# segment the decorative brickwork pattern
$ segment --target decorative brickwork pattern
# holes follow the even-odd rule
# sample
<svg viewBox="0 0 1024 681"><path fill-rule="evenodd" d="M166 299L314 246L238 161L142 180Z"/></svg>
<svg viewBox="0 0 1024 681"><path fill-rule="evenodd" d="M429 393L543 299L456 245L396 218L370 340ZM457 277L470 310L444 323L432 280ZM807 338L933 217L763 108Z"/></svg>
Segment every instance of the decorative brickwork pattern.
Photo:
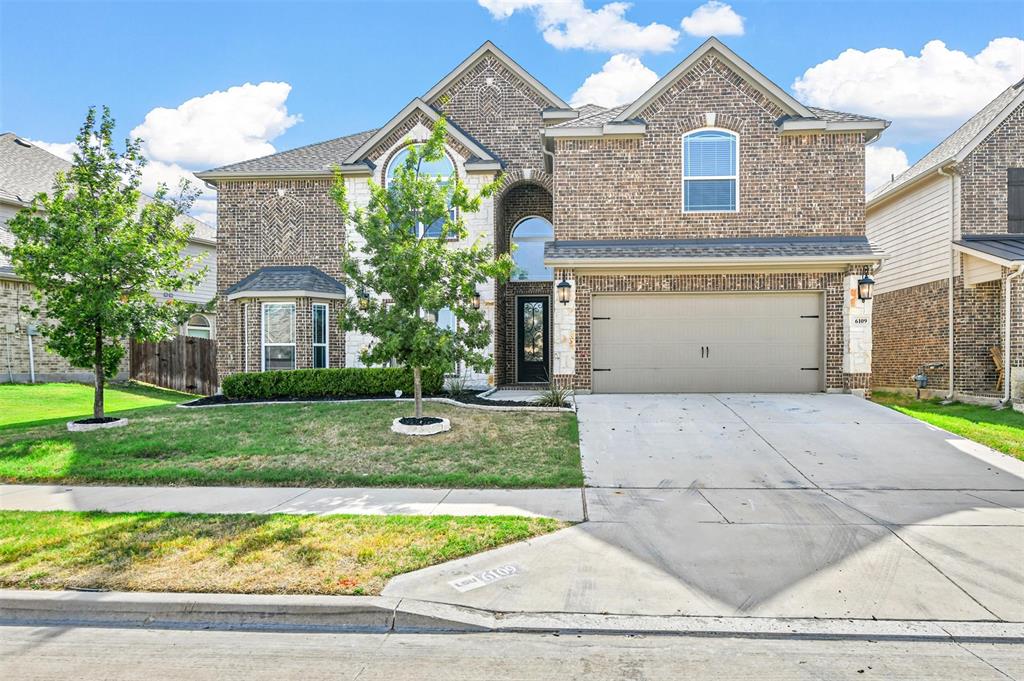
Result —
<svg viewBox="0 0 1024 681"><path fill-rule="evenodd" d="M340 212L330 196L331 178L307 179L245 180L222 182L218 188L218 373L221 380L228 375L245 370L245 355L248 351L248 371L259 371L261 366L260 351L261 323L260 300L228 300L224 294L225 289L262 267L276 265L313 265L334 278L340 277L341 247L344 242L344 229ZM296 310L296 366L303 369L312 365L308 299L298 299ZM332 301L329 355L333 366L343 366L344 335L337 323L336 302ZM270 249L266 239L268 228L271 235L288 244L302 243L302 248ZM246 320L243 313L244 302L249 302L247 319L248 337L242 338Z"/></svg>
<svg viewBox="0 0 1024 681"><path fill-rule="evenodd" d="M862 134L781 136L774 123L783 112L755 88L712 56L699 62L641 114L648 127L643 139L559 139L556 144L554 181L556 239L703 238L797 236L859 236L864 234L864 142ZM682 134L706 123L705 113L716 113L716 125L728 127L739 134L739 211L732 213L684 213L682 209Z"/></svg>
<svg viewBox="0 0 1024 681"><path fill-rule="evenodd" d="M842 273L720 274L685 275L679 274L644 274L596 275L576 273L576 372L573 387L582 390L591 390L592 345L591 340L591 299L594 294L604 293L699 292L822 291L824 295L825 321L825 389L840 390L846 388L842 370L843 350L843 323L842 319L844 290ZM571 270L556 272L556 278L573 275Z"/></svg>

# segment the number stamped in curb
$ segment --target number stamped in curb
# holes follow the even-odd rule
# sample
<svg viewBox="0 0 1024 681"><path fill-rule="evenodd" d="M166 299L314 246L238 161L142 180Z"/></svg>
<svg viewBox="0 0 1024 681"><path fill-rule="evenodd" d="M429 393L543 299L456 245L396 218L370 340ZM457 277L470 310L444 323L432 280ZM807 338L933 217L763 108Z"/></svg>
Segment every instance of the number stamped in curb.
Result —
<svg viewBox="0 0 1024 681"><path fill-rule="evenodd" d="M512 577L520 573L519 566L512 564L506 564L498 567L462 577L448 582L451 587L460 592L466 592L486 586L494 582Z"/></svg>

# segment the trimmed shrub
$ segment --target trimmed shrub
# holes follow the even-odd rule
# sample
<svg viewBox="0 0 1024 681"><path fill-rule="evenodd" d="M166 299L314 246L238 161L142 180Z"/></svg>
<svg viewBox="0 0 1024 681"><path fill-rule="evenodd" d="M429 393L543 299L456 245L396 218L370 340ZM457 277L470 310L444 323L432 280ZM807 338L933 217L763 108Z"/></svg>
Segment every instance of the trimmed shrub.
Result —
<svg viewBox="0 0 1024 681"><path fill-rule="evenodd" d="M401 390L405 396L413 397L413 373L411 369L370 367L363 368L308 369L254 373L239 373L228 376L222 382L222 393L230 399L315 399L319 398L394 395L396 390ZM443 386L443 373L424 369L422 373L422 390L425 395L439 393Z"/></svg>

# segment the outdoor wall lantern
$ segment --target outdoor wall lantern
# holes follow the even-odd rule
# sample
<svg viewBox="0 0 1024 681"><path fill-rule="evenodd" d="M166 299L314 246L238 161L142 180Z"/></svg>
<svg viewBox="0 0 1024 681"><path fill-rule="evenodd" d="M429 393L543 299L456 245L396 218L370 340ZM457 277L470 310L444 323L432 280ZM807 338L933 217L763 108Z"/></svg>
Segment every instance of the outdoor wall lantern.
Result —
<svg viewBox="0 0 1024 681"><path fill-rule="evenodd" d="M368 291L364 288L360 288L357 295L359 308L362 310L367 310L369 306L369 295Z"/></svg>
<svg viewBox="0 0 1024 681"><path fill-rule="evenodd" d="M481 296L479 291L474 291L471 301L472 306L474 310L479 310L481 306Z"/></svg>
<svg viewBox="0 0 1024 681"><path fill-rule="evenodd" d="M561 304L567 304L570 300L571 284L564 279L557 285L558 299Z"/></svg>
<svg viewBox="0 0 1024 681"><path fill-rule="evenodd" d="M863 301L870 300L872 297L874 281L869 275L864 275L858 282L858 298Z"/></svg>

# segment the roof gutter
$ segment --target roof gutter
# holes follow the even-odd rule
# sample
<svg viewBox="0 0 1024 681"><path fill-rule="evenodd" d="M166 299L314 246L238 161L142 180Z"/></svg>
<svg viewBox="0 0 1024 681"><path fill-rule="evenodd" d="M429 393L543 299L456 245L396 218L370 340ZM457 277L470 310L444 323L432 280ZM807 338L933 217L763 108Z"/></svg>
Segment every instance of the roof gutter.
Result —
<svg viewBox="0 0 1024 681"><path fill-rule="evenodd" d="M308 298L331 299L345 300L347 297L345 293L333 292L324 292L305 290L246 290L230 293L225 297L229 300L247 299L256 298Z"/></svg>
<svg viewBox="0 0 1024 681"><path fill-rule="evenodd" d="M219 172L215 170L194 173L195 177L215 186L217 181L224 180L273 179L316 178L333 177L333 169L326 168L318 170L286 171L231 171ZM373 166L363 163L336 166L337 170L344 175L365 175L372 174Z"/></svg>
<svg viewBox="0 0 1024 681"><path fill-rule="evenodd" d="M948 158L932 166L904 184L895 187L883 193L867 199L865 202L865 209L873 208L882 203L902 195L907 191L915 187L925 180L930 178L936 174L945 176L949 173L943 171L948 167L950 171L955 170L955 159Z"/></svg>

